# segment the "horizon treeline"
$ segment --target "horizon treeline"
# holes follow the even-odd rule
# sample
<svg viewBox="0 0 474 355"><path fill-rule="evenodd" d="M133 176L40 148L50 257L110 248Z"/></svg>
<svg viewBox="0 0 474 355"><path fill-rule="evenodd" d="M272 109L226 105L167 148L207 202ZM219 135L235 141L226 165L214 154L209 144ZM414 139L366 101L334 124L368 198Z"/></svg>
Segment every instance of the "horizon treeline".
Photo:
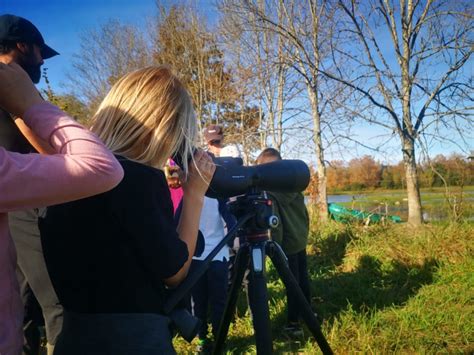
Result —
<svg viewBox="0 0 474 355"><path fill-rule="evenodd" d="M406 181L403 162L391 165L389 164L382 164L369 155L366 155L362 157L353 159L347 162L337 160L329 162L327 168L327 185L329 191L345 191L362 190L382 188L383 189L406 189ZM427 188L447 186L468 186L474 184L474 162L468 158L458 154L451 154L447 156L441 154L428 161L416 164L419 175L420 188ZM316 177L313 176L313 185L317 184Z"/></svg>

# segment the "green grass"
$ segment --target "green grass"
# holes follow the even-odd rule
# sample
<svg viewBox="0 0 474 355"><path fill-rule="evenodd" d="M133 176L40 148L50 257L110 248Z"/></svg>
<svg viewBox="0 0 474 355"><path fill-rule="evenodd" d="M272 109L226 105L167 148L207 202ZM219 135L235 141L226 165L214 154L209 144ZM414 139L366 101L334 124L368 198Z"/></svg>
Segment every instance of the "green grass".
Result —
<svg viewBox="0 0 474 355"><path fill-rule="evenodd" d="M460 224L426 225L418 229L411 229L405 225L377 225L366 227L332 222L323 227L313 226L307 251L312 290L312 306L324 318L323 331L335 353L473 353L474 347L474 266L473 250L474 244L473 225L468 223ZM269 262L268 282L272 329L274 337L274 348L277 353L313 354L319 352L317 345L306 330L304 338L293 341L287 340L282 332L286 317L286 304L285 289ZM252 324L246 308L245 296L242 292L240 296L236 321L232 324L226 344L229 353L256 353ZM178 353L192 353L196 344L189 344L177 337L174 342Z"/></svg>

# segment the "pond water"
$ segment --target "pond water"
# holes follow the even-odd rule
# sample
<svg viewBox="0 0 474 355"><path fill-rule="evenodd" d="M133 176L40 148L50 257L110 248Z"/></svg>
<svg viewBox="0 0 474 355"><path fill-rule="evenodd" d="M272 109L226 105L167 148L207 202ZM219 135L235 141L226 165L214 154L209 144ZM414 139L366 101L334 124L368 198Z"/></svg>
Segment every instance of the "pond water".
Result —
<svg viewBox="0 0 474 355"><path fill-rule="evenodd" d="M393 192L386 192L370 194L348 194L328 195L328 202L341 204L348 208L356 209L370 212L400 216L405 222L408 216L408 206L406 193L398 190ZM423 192L422 190L421 194L423 210L423 216L425 221L438 221L447 219L450 215L450 207L442 193L438 192ZM474 221L474 191L466 191L462 199L462 207L465 212L465 217ZM308 203L306 196L305 198L306 203ZM459 198L456 203L459 203Z"/></svg>
<svg viewBox="0 0 474 355"><path fill-rule="evenodd" d="M354 199L361 199L365 197L365 195L328 195L328 203L343 203L350 202Z"/></svg>

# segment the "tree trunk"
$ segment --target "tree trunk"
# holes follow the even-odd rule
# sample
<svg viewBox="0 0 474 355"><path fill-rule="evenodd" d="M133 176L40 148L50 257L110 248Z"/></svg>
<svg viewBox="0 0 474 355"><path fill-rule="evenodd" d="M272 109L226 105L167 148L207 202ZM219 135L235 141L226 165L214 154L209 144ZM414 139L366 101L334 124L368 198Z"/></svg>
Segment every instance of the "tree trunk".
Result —
<svg viewBox="0 0 474 355"><path fill-rule="evenodd" d="M265 126L264 123L263 108L262 110L263 105L261 100L260 102L259 107L259 123L258 127L260 127L259 133L260 143L260 149L263 150L266 148L267 144L266 145L267 139L268 127Z"/></svg>
<svg viewBox="0 0 474 355"><path fill-rule="evenodd" d="M318 209L320 220L324 222L328 220L327 190L327 182L326 169L324 161L324 150L322 141L320 117L318 109L318 100L317 93L312 88L308 88L308 92L311 104L313 121L314 141L316 149L316 154L318 177Z"/></svg>
<svg viewBox="0 0 474 355"><path fill-rule="evenodd" d="M280 151L282 146L283 140L283 108L284 102L283 104L284 99L283 95L285 82L284 73L284 68L281 66L284 64L279 64L279 70L277 95L276 114L276 125L277 129L276 136L276 143L275 147Z"/></svg>
<svg viewBox="0 0 474 355"><path fill-rule="evenodd" d="M408 204L408 223L414 226L420 226L423 221L420 191L419 189L418 178L415 155L414 142L406 137L403 142L403 158L406 177Z"/></svg>

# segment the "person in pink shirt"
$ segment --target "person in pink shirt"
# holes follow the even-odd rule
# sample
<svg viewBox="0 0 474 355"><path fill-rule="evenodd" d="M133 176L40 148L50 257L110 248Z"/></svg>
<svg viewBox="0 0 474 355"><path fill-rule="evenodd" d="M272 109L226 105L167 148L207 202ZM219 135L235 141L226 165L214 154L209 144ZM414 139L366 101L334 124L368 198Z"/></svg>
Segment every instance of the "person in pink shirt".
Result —
<svg viewBox="0 0 474 355"><path fill-rule="evenodd" d="M41 240L38 225L38 217L45 208L33 208L25 210L15 211L8 214L9 230L15 246L17 261L17 276L20 287L20 294L24 307L23 331L24 337L23 354L38 354L41 350L41 333L39 327L44 324L47 351L47 355L53 355L54 346L62 327L62 308L55 293L47 271L42 251ZM27 19L9 14L0 15L0 61L6 63L15 62L26 71L33 83L37 84L41 77L41 68L46 60L59 54L46 44L42 35L37 27ZM8 151L26 154L33 153L54 154L55 152L31 132L20 117L14 117L9 113L0 109L0 145Z"/></svg>
<svg viewBox="0 0 474 355"><path fill-rule="evenodd" d="M179 173L180 169L178 165L171 159L168 159L164 170L168 185L173 205L173 211L175 214L183 197L183 190L181 186L180 178Z"/></svg>
<svg viewBox="0 0 474 355"><path fill-rule="evenodd" d="M15 210L52 205L95 195L114 188L123 178L123 170L115 158L95 135L80 125L58 108L42 100L29 77L18 65L0 63L0 107L8 112L22 117L31 130L41 139L46 142L55 153L51 155L29 154L22 154L10 152L0 147L0 355L16 355L21 353L23 312L16 275L16 257L15 250L8 228L7 213Z"/></svg>

